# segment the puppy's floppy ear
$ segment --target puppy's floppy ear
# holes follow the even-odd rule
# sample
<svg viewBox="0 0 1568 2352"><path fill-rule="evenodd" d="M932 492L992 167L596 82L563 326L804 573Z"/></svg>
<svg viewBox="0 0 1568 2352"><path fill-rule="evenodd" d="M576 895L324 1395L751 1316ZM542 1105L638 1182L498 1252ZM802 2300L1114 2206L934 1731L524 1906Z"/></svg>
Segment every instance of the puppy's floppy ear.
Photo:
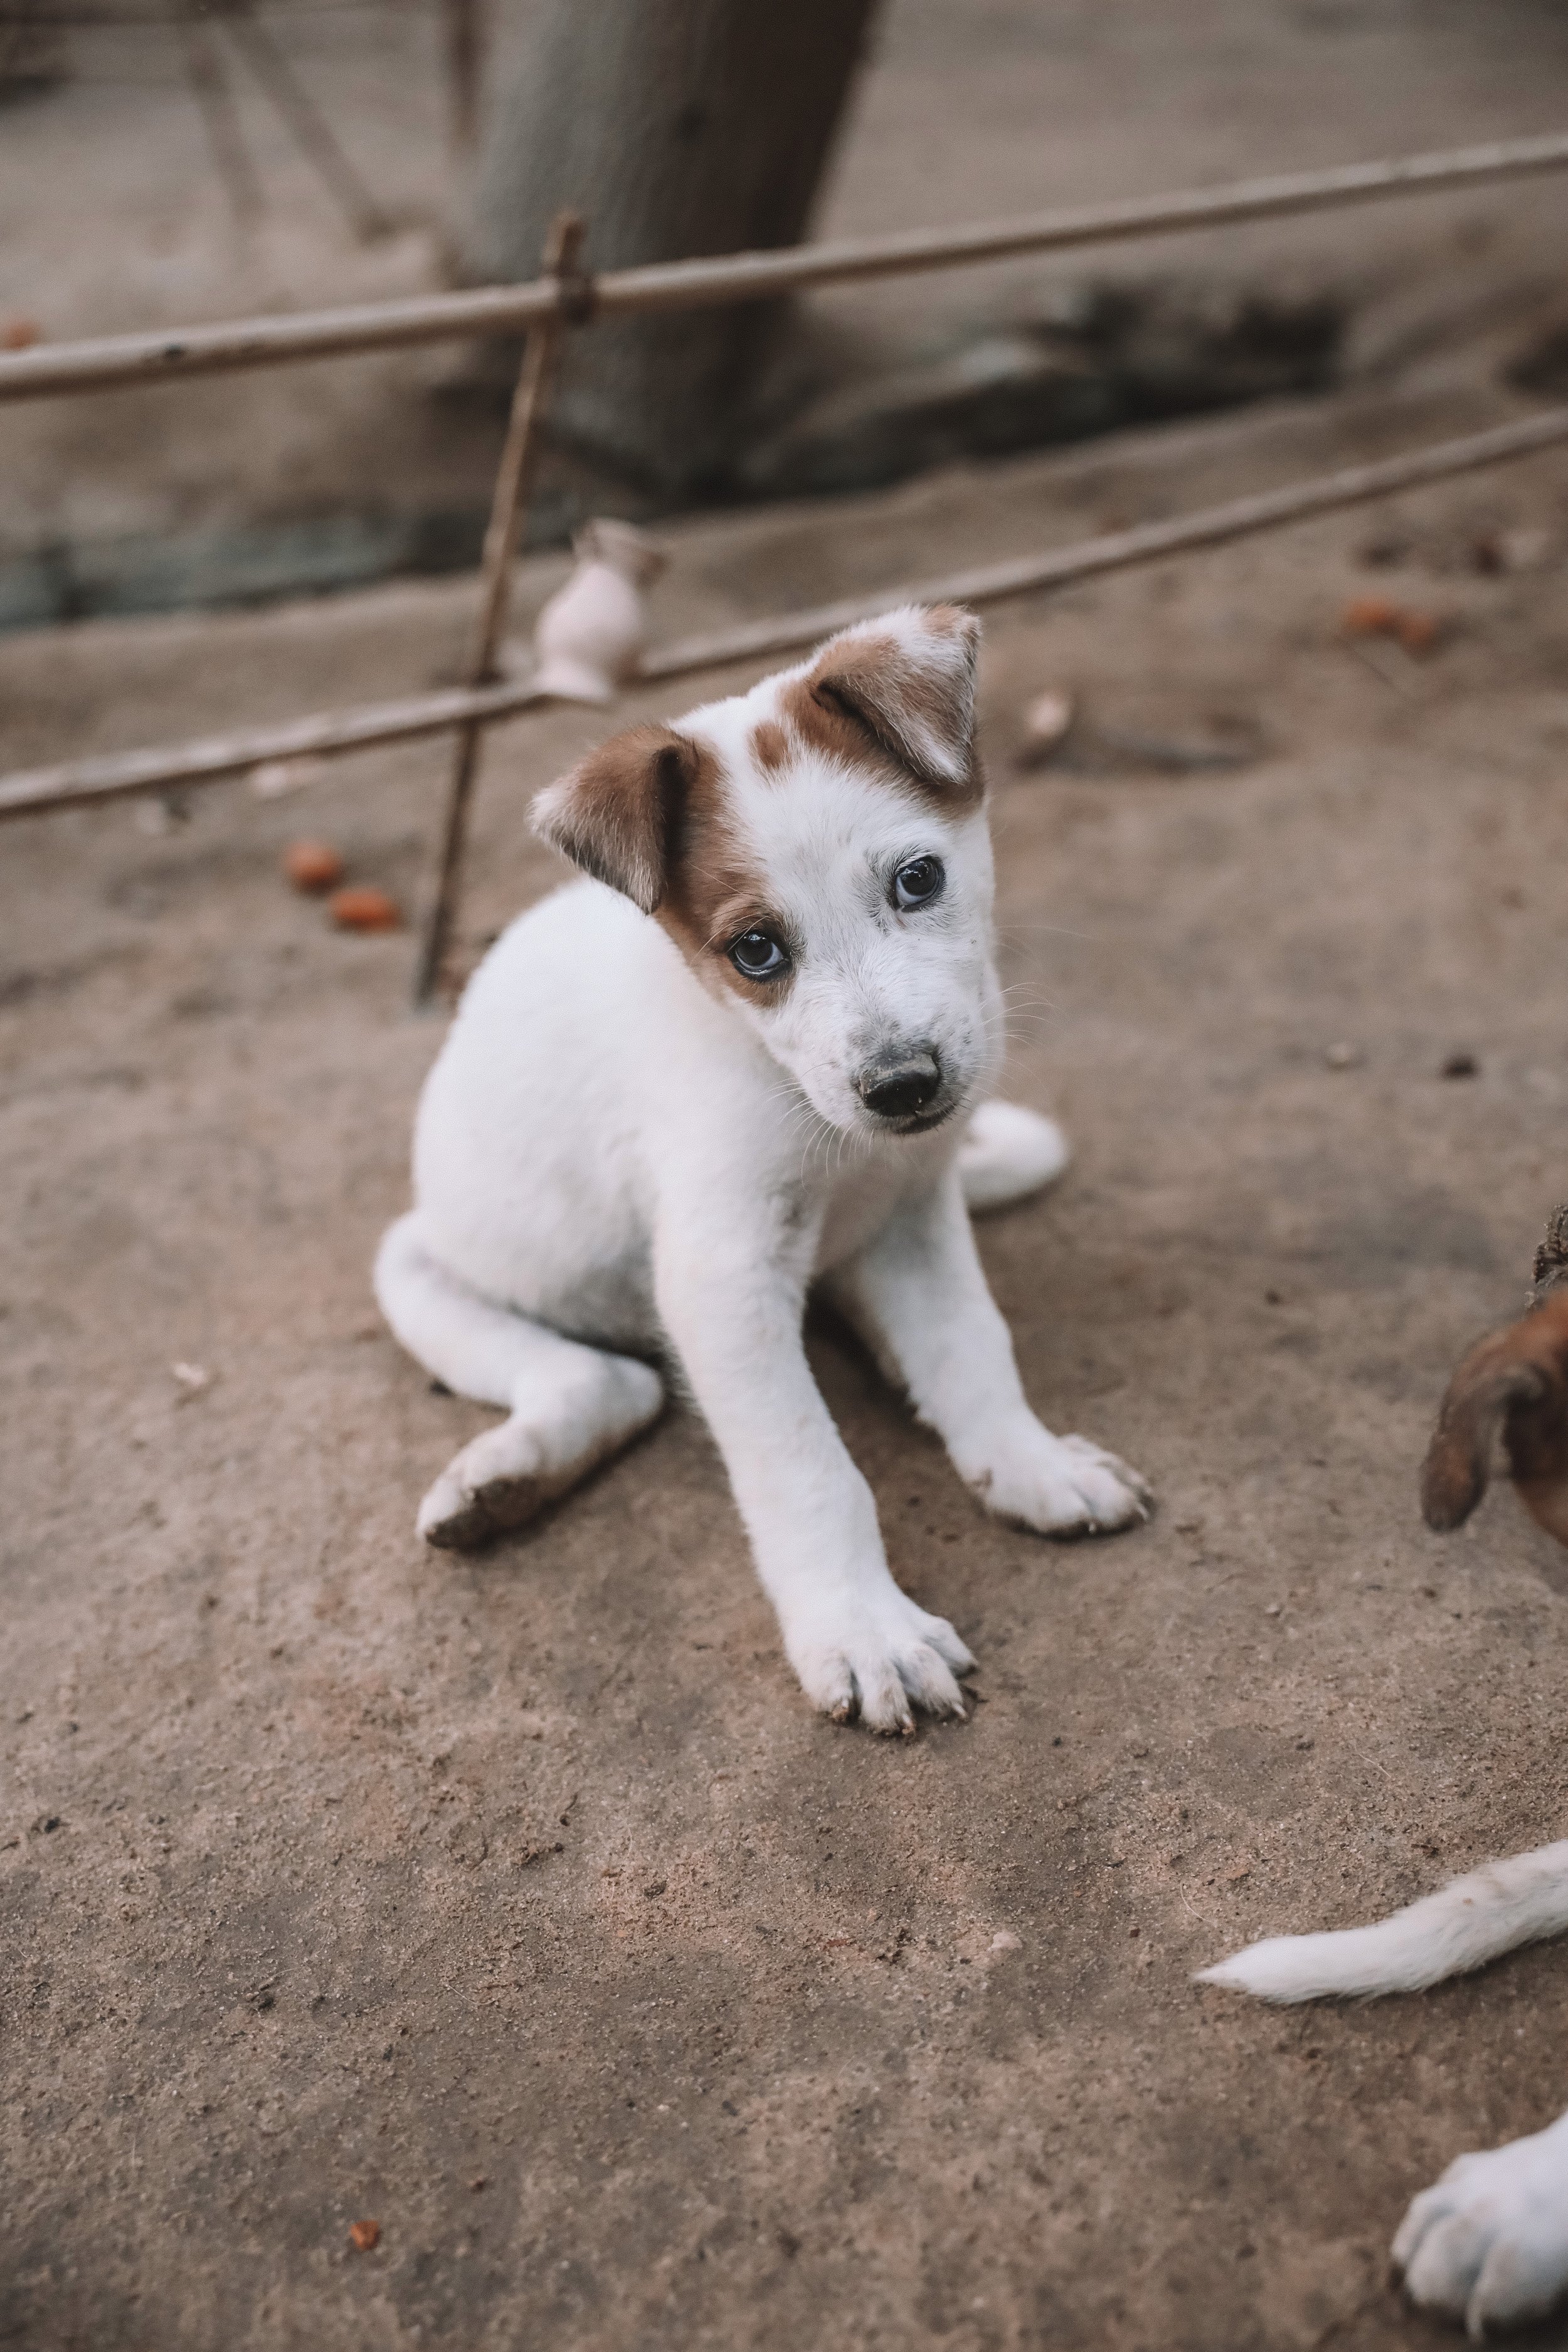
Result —
<svg viewBox="0 0 1568 2352"><path fill-rule="evenodd" d="M532 831L592 877L620 891L651 915L664 898L701 757L695 744L666 726L642 725L610 740L536 797L529 816Z"/></svg>
<svg viewBox="0 0 1568 2352"><path fill-rule="evenodd" d="M1502 1434L1513 1481L1531 1513L1560 1541L1568 1544L1568 1296L1561 1293L1518 1322L1481 1340L1462 1360L1450 1382L1422 1472L1423 1514L1432 1528L1446 1531L1464 1523L1486 1491L1496 1439Z"/></svg>
<svg viewBox="0 0 1568 2352"><path fill-rule="evenodd" d="M1544 1383L1535 1368L1500 1358L1498 1335L1482 1342L1465 1358L1450 1381L1423 1466L1421 1490L1423 1515L1428 1526L1440 1532L1455 1529L1468 1519L1488 1489L1495 1444L1514 1405L1538 1402Z"/></svg>
<svg viewBox="0 0 1568 2352"><path fill-rule="evenodd" d="M974 686L980 625L973 616L952 606L905 607L845 632L822 648L807 680L816 700L856 719L887 752L921 782L939 788L970 788L973 782Z"/></svg>

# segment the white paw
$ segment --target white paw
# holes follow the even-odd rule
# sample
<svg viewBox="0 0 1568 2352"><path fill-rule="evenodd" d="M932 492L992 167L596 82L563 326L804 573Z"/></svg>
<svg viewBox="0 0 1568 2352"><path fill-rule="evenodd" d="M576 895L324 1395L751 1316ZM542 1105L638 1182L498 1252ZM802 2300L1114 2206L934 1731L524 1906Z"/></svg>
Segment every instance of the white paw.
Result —
<svg viewBox="0 0 1568 2352"><path fill-rule="evenodd" d="M663 1404L664 1388L656 1371L633 1360L605 1357L575 1389L569 1384L482 1433L458 1454L426 1494L416 1517L416 1532L435 1547L467 1551L527 1522L550 1501L564 1493L657 1417Z"/></svg>
<svg viewBox="0 0 1568 2352"><path fill-rule="evenodd" d="M787 1653L806 1695L816 1707L841 1722L857 1717L868 1728L879 1733L913 1734L915 1707L935 1716L964 1717L966 1709L956 1676L973 1669L974 1658L949 1622L919 1608L889 1579L881 1589L817 1601L784 1628Z"/></svg>
<svg viewBox="0 0 1568 2352"><path fill-rule="evenodd" d="M1152 1491L1141 1475L1118 1457L1079 1435L1057 1438L1030 1415L1010 1424L986 1450L982 1468L965 1472L991 1512L1042 1533L1064 1537L1112 1532L1149 1518L1152 1504Z"/></svg>
<svg viewBox="0 0 1568 2352"><path fill-rule="evenodd" d="M1056 1180L1068 1165L1071 1154L1066 1138L1056 1122L1025 1108L994 1099L982 1104L972 1116L956 1160L964 1202L974 1213L1026 1199Z"/></svg>
<svg viewBox="0 0 1568 2352"><path fill-rule="evenodd" d="M1436 2185L1414 2199L1394 2242L1393 2256L1415 2304L1462 2320L1477 2342L1491 2328L1515 2325L1545 2315L1568 2289L1568 2141L1561 2125L1497 2149L1460 2156Z"/></svg>

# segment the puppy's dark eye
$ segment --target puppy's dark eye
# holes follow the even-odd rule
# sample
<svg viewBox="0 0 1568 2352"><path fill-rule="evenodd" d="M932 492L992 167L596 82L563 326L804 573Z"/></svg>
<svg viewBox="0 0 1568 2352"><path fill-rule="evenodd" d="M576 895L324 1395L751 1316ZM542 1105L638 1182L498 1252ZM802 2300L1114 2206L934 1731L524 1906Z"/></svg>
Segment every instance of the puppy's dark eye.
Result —
<svg viewBox="0 0 1568 2352"><path fill-rule="evenodd" d="M891 896L894 906L902 911L928 904L940 894L946 877L942 862L933 856L922 856L908 862L898 870L893 878Z"/></svg>
<svg viewBox="0 0 1568 2352"><path fill-rule="evenodd" d="M743 976L754 981L771 981L781 977L790 967L791 959L781 942L770 932L755 927L731 941L728 952L731 962Z"/></svg>

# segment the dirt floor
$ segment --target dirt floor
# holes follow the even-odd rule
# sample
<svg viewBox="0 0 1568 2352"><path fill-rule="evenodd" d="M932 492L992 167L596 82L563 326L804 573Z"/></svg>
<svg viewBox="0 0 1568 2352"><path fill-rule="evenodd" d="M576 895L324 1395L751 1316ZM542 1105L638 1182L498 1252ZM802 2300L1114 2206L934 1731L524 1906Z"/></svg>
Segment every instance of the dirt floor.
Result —
<svg viewBox="0 0 1568 2352"><path fill-rule="evenodd" d="M981 1658L972 1721L890 1745L813 1717L791 1682L711 1446L681 1411L533 1534L472 1562L428 1553L412 1534L421 1489L485 1414L435 1392L377 1322L366 1275L378 1232L404 1202L410 1112L439 1031L405 1012L410 939L344 939L279 877L285 840L321 832L412 907L422 894L443 755L431 746L352 764L284 803L221 787L162 838L123 806L9 827L0 838L0 1057L8 1215L0 1240L5 1917L0 2341L30 2347L760 2347L1373 2348L1443 2340L1401 2310L1384 2261L1404 2203L1460 2149L1540 2126L1563 2104L1568 1970L1545 1948L1415 2002L1275 2016L1189 1984L1189 1971L1265 1930L1357 1921L1479 1859L1563 1834L1568 1564L1503 1494L1458 1538L1422 1530L1414 1475L1449 1363L1475 1331L1517 1309L1545 1212L1568 1191L1567 476L1552 459L990 618L984 682L1007 979L1021 991L1011 1088L1065 1118L1079 1158L1055 1194L985 1226L984 1254L1041 1413L1122 1450L1157 1482L1159 1516L1127 1539L1059 1549L988 1522L862 1361L824 1334L815 1357L910 1591L953 1620ZM1302 410L941 478L888 499L690 528L659 597L661 632L1002 553L1465 427L1499 408L1435 389L1422 405ZM0 746L7 763L395 689L450 664L469 591L447 583L247 616L100 625L0 646ZM526 797L604 723L563 712L495 735L480 804L471 944L557 877L521 824ZM1441 614L1448 634L1428 659L1339 634L1345 598L1372 592ZM1063 684L1085 713L1076 767L1020 774L1020 705ZM1247 767L1162 773L1135 745L1246 739L1264 743Z"/></svg>

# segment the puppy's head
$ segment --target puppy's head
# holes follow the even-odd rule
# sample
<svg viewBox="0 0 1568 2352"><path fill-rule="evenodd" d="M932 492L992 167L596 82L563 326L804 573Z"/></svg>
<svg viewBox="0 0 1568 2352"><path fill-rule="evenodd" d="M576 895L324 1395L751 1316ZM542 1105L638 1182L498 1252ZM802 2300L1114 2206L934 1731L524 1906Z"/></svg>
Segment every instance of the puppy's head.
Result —
<svg viewBox="0 0 1568 2352"><path fill-rule="evenodd" d="M637 728L604 745L534 803L533 829L586 871L625 893L665 928L707 989L724 999L783 1065L823 1118L845 1131L898 1137L923 1133L969 1106L993 1077L1000 1046L1000 1009L992 961L993 864L973 727L977 622L952 607L905 608L843 632L800 667L767 678L747 694L696 709L672 727Z"/></svg>
<svg viewBox="0 0 1568 2352"><path fill-rule="evenodd" d="M1568 1546L1568 1290L1559 1289L1530 1315L1479 1341L1462 1360L1449 1383L1422 1473L1422 1503L1427 1524L1443 1531L1463 1524L1485 1493L1497 1438L1502 1436L1512 1478L1532 1516L1560 1541Z"/></svg>

